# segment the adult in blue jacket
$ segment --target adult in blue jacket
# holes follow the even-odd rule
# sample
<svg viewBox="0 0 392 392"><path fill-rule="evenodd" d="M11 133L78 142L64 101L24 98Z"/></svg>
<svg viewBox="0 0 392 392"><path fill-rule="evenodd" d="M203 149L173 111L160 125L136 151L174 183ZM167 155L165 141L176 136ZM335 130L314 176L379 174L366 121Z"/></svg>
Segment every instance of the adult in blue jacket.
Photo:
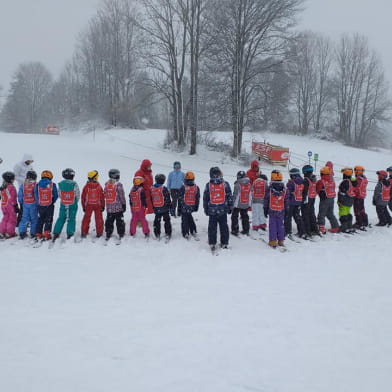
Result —
<svg viewBox="0 0 392 392"><path fill-rule="evenodd" d="M167 187L170 193L171 198L172 202L172 207L170 212L171 216L175 217L181 215L180 204L179 206L178 200L179 192L184 183L184 174L181 170L181 165L179 161L175 161L173 165L173 171L169 173L167 181Z"/></svg>

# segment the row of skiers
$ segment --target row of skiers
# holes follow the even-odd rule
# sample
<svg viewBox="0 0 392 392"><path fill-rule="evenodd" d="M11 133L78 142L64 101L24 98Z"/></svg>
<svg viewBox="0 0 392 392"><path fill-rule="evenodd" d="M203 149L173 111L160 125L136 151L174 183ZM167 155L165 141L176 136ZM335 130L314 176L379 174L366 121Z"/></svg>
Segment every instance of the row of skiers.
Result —
<svg viewBox="0 0 392 392"><path fill-rule="evenodd" d="M220 229L222 248L228 247L229 231L226 214L231 214L231 233L237 236L239 232L239 216L242 224L242 234L248 235L250 230L248 210L252 208L252 227L254 231L266 229L266 217L269 217L269 246L284 245L285 235L292 235L292 218L297 223L298 236L305 239L313 235L326 234L325 217L329 219L331 226L330 232L351 231L355 227L363 230L369 224L364 205L367 182L362 166L342 169L343 178L336 196L332 164L321 169L319 181L314 174L312 166L306 165L302 168L303 178L297 168L290 169L290 178L285 187L282 173L276 169L272 171L269 185L267 177L260 172L258 162L254 161L249 171L238 171L233 193L218 167L210 168L210 181L206 185L203 196L204 213L209 216L208 240L212 249L216 248L218 224ZM62 174L64 179L57 186L52 182L53 174L47 170L43 171L39 183L35 171L28 171L24 183L20 186L18 196L13 185L15 177L11 171L3 174L4 183L1 188L3 219L0 225L0 237L14 237L19 207L23 210L18 228L20 237L25 238L30 224L30 234L38 239L56 241L67 221L67 237L72 237L75 231L77 206L80 198L84 212L81 231L82 237L88 236L91 215L95 214L97 237L102 236L104 227L102 212L107 209L105 228L107 240L112 236L115 222L120 239L125 233L124 213L126 209L126 201L123 186L119 181L121 173L116 169L109 170L109 179L103 189L98 182L99 173L95 170L88 173L88 182L84 187L81 195L77 184L74 180L75 172L71 169L65 169ZM145 236L149 236L149 227L145 216L149 212L149 203L155 215L154 224L154 235L159 238L161 233L161 222L163 218L166 238L170 238L172 229L170 218L175 212L169 190L164 185L166 178L164 174L157 174L153 186L146 186L145 178L135 175L129 198L132 214L129 234L135 235L137 225L141 225ZM197 237L197 230L192 214L199 209L200 189L194 182L196 176L188 171L177 194L178 204L177 214L181 215L182 235L187 238L191 235ZM385 171L378 171L379 181L374 192L373 203L376 207L380 225L390 225L391 219L387 207L390 202L392 168L388 168L390 175ZM52 233L54 204L60 195L60 213ZM338 196L340 227L334 214L334 198ZM320 199L318 218L315 215L315 201L317 194ZM353 204L356 218L354 226L351 211ZM180 168L179 163L175 162L175 172Z"/></svg>
<svg viewBox="0 0 392 392"><path fill-rule="evenodd" d="M3 172L3 184L0 188L3 218L0 224L0 238L10 238L16 236L15 230L17 226L21 240L27 237L27 229L30 228L29 235L37 240L48 240L57 241L66 223L67 238L71 238L74 234L76 229L76 216L80 199L84 214L81 226L81 237L86 238L89 232L92 215L95 217L96 237L101 237L105 231L107 240L112 236L115 224L119 238L124 237L125 233L124 213L127 208L126 198L123 186L120 181L120 171L116 169L111 169L108 174L109 178L103 188L98 181L99 175L97 170L90 171L87 176L87 182L80 193L79 185L74 181L75 171L67 167L62 173L63 180L56 185L53 181L53 173L45 169L41 174L41 179L37 182L37 173L32 170L27 171L25 180L17 192L14 184L15 176L13 172ZM168 189L163 185L167 177L163 174L157 174L153 186L146 191L144 186L145 180L142 176L134 176L133 181L133 186L129 194L129 199L132 215L130 225L130 235L135 236L137 227L141 225L144 236L149 237L150 232L148 223L146 219L150 201L155 215L154 224L154 234L159 239L161 234L161 221L164 221L165 236L170 239L172 231L170 216L172 209L172 202ZM195 223L192 217L192 212L197 211L200 197L200 190L194 183L195 175L191 172L186 172L184 178L184 183L179 191L178 198L182 220L182 230L184 237L197 236ZM52 228L55 202L59 199L60 203L59 215L52 232ZM106 207L107 213L105 223L102 215ZM21 211L19 223L18 215Z"/></svg>

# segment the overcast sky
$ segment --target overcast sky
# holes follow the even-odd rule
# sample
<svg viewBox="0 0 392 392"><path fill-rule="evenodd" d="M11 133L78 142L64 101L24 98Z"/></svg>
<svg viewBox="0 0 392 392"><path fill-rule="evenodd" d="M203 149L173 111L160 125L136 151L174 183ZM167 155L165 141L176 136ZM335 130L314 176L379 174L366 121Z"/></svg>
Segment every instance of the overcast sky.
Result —
<svg viewBox="0 0 392 392"><path fill-rule="evenodd" d="M96 0L0 0L0 84L7 88L12 74L20 63L28 61L42 61L56 77L67 60L71 58L78 33L86 26L88 21L94 14L100 1ZM372 46L380 53L383 61L388 78L392 83L392 55L390 39L392 34L392 0L307 0L306 9L300 18L300 28L324 32L328 34L335 39L343 32L359 32L368 36Z"/></svg>

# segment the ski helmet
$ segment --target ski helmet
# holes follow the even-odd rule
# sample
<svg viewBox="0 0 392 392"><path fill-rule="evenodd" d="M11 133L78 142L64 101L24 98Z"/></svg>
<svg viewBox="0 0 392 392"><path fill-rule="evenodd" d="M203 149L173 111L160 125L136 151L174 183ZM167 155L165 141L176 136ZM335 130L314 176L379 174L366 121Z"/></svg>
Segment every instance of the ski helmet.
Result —
<svg viewBox="0 0 392 392"><path fill-rule="evenodd" d="M304 167L303 165L302 172L303 174L308 173L313 173L313 169L314 170L312 166L310 165L305 165Z"/></svg>
<svg viewBox="0 0 392 392"><path fill-rule="evenodd" d="M144 178L140 176L136 176L135 178L134 176L133 183L136 186L142 185L144 182Z"/></svg>
<svg viewBox="0 0 392 392"><path fill-rule="evenodd" d="M93 171L88 172L88 179L92 181L97 181L99 177L99 174L97 170L93 170Z"/></svg>
<svg viewBox="0 0 392 392"><path fill-rule="evenodd" d="M379 179L382 179L387 178L388 174L386 171L382 170L378 171L375 173L378 175Z"/></svg>
<svg viewBox="0 0 392 392"><path fill-rule="evenodd" d="M295 177L300 175L300 170L297 168L293 168L289 170L290 177Z"/></svg>
<svg viewBox="0 0 392 392"><path fill-rule="evenodd" d="M221 177L221 169L220 171L219 167L211 167L210 170L210 178L217 178Z"/></svg>
<svg viewBox="0 0 392 392"><path fill-rule="evenodd" d="M5 182L10 183L15 180L15 174L13 172L7 171L2 174L2 177Z"/></svg>
<svg viewBox="0 0 392 392"><path fill-rule="evenodd" d="M112 179L119 180L120 178L120 171L117 169L110 169L110 171L108 173L109 178Z"/></svg>
<svg viewBox="0 0 392 392"><path fill-rule="evenodd" d="M278 170L273 170L271 173L271 181L281 181L283 180L283 176L282 173Z"/></svg>
<svg viewBox="0 0 392 392"><path fill-rule="evenodd" d="M388 172L392 172L392 166L390 166L385 170Z"/></svg>
<svg viewBox="0 0 392 392"><path fill-rule="evenodd" d="M35 181L37 178L37 173L35 171L31 170L29 170L26 174L26 179L30 179Z"/></svg>
<svg viewBox="0 0 392 392"><path fill-rule="evenodd" d="M64 179L73 180L74 176L75 176L75 172L74 170L70 168L67 168L62 171L62 175Z"/></svg>
<svg viewBox="0 0 392 392"><path fill-rule="evenodd" d="M173 168L176 169L181 169L181 163L179 161L175 161L173 164Z"/></svg>
<svg viewBox="0 0 392 392"><path fill-rule="evenodd" d="M341 169L341 173L345 176L350 177L353 175L353 169L348 167L346 167Z"/></svg>
<svg viewBox="0 0 392 392"><path fill-rule="evenodd" d="M320 170L320 174L323 175L329 175L331 174L331 170L330 167L326 166L322 167Z"/></svg>
<svg viewBox="0 0 392 392"><path fill-rule="evenodd" d="M189 171L185 173L184 179L187 180L194 180L195 178L195 176L193 172Z"/></svg>
<svg viewBox="0 0 392 392"><path fill-rule="evenodd" d="M354 170L355 174L363 174L365 170L363 166L360 166L358 165L354 167Z"/></svg>
<svg viewBox="0 0 392 392"><path fill-rule="evenodd" d="M157 184L164 184L165 180L166 180L166 176L163 174L156 174L155 176L155 180Z"/></svg>
<svg viewBox="0 0 392 392"><path fill-rule="evenodd" d="M41 177L42 179L45 178L52 180L53 178L53 174L52 172L48 170L44 170L43 172L42 170Z"/></svg>
<svg viewBox="0 0 392 392"><path fill-rule="evenodd" d="M238 171L237 174L237 180L241 179L246 177L246 173L243 171Z"/></svg>

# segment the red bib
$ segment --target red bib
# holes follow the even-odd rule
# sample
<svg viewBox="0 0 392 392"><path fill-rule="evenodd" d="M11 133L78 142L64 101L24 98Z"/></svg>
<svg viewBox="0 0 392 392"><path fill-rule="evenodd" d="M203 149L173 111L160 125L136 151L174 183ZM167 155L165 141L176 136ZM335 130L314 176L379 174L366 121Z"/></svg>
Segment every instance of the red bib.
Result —
<svg viewBox="0 0 392 392"><path fill-rule="evenodd" d="M117 197L116 188L116 184L114 184L106 183L105 186L104 194L106 203L111 204L115 202Z"/></svg>
<svg viewBox="0 0 392 392"><path fill-rule="evenodd" d="M185 185L184 199L184 203L189 206L194 206L196 203L197 187L196 185L190 186Z"/></svg>
<svg viewBox="0 0 392 392"><path fill-rule="evenodd" d="M265 194L266 185L266 181L260 178L257 178L253 183L252 190L252 194L253 198L264 198Z"/></svg>
<svg viewBox="0 0 392 392"><path fill-rule="evenodd" d="M73 204L75 200L75 191L73 190L69 191L60 191L60 195L61 203L64 205L68 206Z"/></svg>
<svg viewBox="0 0 392 392"><path fill-rule="evenodd" d="M309 179L307 179L309 183L308 192L308 198L315 198L317 194L316 187L316 182L314 182Z"/></svg>
<svg viewBox="0 0 392 392"><path fill-rule="evenodd" d="M276 211L282 211L284 208L284 201L286 193L286 189L281 195L273 195L271 190L270 192L270 204L269 206L271 210Z"/></svg>
<svg viewBox="0 0 392 392"><path fill-rule="evenodd" d="M6 206L8 204L9 196L9 192L7 188L1 191L1 204L2 206Z"/></svg>
<svg viewBox="0 0 392 392"><path fill-rule="evenodd" d="M23 202L26 204L31 204L35 203L35 201L34 188L36 183L34 182L30 183L28 183L23 185Z"/></svg>
<svg viewBox="0 0 392 392"><path fill-rule="evenodd" d="M303 199L303 193L304 185L302 184L295 184L294 194L294 198L296 202L301 202Z"/></svg>
<svg viewBox="0 0 392 392"><path fill-rule="evenodd" d="M40 206L48 206L52 204L52 195L53 183L50 183L50 185L44 188L38 186L38 202Z"/></svg>
<svg viewBox="0 0 392 392"><path fill-rule="evenodd" d="M131 207L131 211L136 212L136 211L140 211L142 207L141 198L141 193L143 189L144 188L140 187L135 191L131 191L130 193Z"/></svg>
<svg viewBox="0 0 392 392"><path fill-rule="evenodd" d="M210 196L210 200L211 204L217 205L224 204L225 200L225 185L223 182L219 184L209 184Z"/></svg>
<svg viewBox="0 0 392 392"><path fill-rule="evenodd" d="M164 199L163 190L163 186L159 186L161 187L152 187L151 190L151 195L153 207L159 208L164 206Z"/></svg>

